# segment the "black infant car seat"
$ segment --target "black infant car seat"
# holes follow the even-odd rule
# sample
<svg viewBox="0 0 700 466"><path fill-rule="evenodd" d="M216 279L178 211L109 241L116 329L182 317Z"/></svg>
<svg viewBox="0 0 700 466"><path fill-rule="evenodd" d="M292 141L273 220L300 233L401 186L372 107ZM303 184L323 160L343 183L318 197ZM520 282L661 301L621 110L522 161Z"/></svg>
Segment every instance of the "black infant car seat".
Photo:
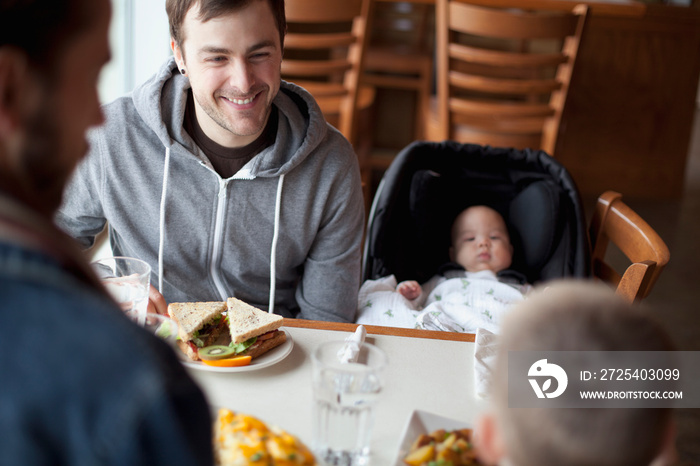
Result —
<svg viewBox="0 0 700 466"><path fill-rule="evenodd" d="M363 281L394 274L398 281L412 279L423 283L437 273L439 267L449 261L450 231L453 218L466 207L481 204L490 206L502 214L508 226L514 250L512 269L524 274L530 284L557 278L589 276L589 246L581 200L574 182L564 167L543 151L505 149L446 141L441 143L414 142L399 153L383 177L375 196L369 217L363 263Z"/></svg>

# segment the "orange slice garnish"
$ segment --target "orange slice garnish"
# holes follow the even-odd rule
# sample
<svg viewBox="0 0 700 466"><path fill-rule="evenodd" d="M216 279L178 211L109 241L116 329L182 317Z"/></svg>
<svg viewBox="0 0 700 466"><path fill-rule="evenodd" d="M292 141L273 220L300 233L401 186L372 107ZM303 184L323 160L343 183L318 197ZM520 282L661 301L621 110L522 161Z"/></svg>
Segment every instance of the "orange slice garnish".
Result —
<svg viewBox="0 0 700 466"><path fill-rule="evenodd" d="M249 365L251 361L251 356L237 356L239 357L230 358L215 360L202 360L201 362L208 366L221 367L236 367Z"/></svg>

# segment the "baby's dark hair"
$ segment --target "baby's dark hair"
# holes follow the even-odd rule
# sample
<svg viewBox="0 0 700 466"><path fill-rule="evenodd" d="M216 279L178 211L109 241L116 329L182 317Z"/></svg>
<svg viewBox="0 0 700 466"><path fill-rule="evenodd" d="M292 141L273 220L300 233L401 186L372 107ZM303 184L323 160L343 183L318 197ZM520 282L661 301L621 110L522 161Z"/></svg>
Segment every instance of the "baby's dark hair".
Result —
<svg viewBox="0 0 700 466"><path fill-rule="evenodd" d="M450 228L450 245L455 245L455 239L456 229L458 225L458 221L465 213L471 209L478 208L485 208L490 210L496 213L502 219L509 237L509 242L512 237L512 233L510 228L505 219L505 216L498 210L488 205L482 204L478 204L472 205L466 207L461 210L453 217Z"/></svg>

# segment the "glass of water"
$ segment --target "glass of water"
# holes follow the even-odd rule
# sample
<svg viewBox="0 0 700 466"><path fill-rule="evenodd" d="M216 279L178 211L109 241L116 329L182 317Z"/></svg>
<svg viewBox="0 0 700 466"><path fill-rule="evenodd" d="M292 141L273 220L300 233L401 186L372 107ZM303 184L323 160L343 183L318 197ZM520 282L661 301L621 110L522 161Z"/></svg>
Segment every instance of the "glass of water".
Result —
<svg viewBox="0 0 700 466"><path fill-rule="evenodd" d="M124 311L138 315L138 323L143 326L147 311L151 269L149 264L139 259L128 257L110 257L101 259L92 263L93 269L111 295Z"/></svg>
<svg viewBox="0 0 700 466"><path fill-rule="evenodd" d="M370 443L374 419L374 406L382 389L382 374L387 362L387 358L384 352L375 346L367 343L360 344L356 362L342 362L339 358L347 342L342 340L325 342L318 346L312 354L314 407L313 418L313 448L317 459L323 465L353 466L369 464Z"/></svg>

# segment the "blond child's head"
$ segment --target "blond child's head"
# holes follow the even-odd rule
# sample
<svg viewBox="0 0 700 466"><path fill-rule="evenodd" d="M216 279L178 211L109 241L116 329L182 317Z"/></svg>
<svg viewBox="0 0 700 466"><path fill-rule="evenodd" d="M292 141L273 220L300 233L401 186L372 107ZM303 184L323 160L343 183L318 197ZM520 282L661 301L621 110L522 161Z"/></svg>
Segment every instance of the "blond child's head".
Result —
<svg viewBox="0 0 700 466"><path fill-rule="evenodd" d="M675 347L666 332L650 315L624 301L605 285L581 281L560 281L538 290L516 306L504 322L493 376L491 408L479 421L479 446L486 461L494 463L511 464L515 466L582 465L611 466L649 466L656 459L673 451L674 430L672 425L670 408L554 408L512 409L508 407L507 358L510 351L672 351Z"/></svg>
<svg viewBox="0 0 700 466"><path fill-rule="evenodd" d="M486 206L480 205L467 208L458 215L453 224L451 234L452 247L450 249L450 259L463 267L470 272L475 272L485 270L490 270L496 273L509 268L512 262L513 249L505 222L502 216L495 210Z"/></svg>

